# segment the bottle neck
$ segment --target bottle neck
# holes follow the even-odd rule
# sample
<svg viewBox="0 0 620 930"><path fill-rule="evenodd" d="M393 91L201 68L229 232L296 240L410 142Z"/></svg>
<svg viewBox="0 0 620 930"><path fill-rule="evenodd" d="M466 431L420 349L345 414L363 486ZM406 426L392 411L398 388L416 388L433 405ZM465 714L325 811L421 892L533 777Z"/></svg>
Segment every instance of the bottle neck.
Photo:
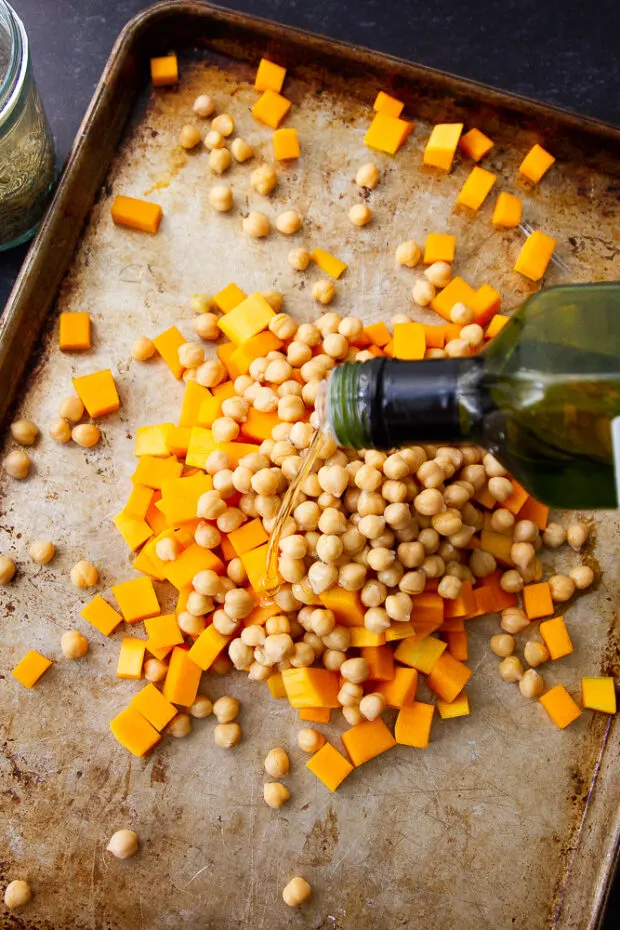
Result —
<svg viewBox="0 0 620 930"><path fill-rule="evenodd" d="M340 445L356 448L374 448L386 450L416 443L475 443L480 441L483 429L483 406L480 390L484 364L479 356L474 358L409 361L382 358L360 363L347 363L333 370L328 383L327 396L327 418L334 437Z"/></svg>

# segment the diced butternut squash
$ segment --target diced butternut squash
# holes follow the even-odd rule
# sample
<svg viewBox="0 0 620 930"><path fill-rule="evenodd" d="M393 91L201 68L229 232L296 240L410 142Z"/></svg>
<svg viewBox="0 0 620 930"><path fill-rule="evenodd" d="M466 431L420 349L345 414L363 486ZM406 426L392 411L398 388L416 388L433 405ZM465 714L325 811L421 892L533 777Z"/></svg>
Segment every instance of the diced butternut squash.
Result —
<svg viewBox="0 0 620 930"><path fill-rule="evenodd" d="M358 724L345 731L341 737L343 743L352 762L356 767L392 748L396 745L396 741L380 717L372 721L365 721Z"/></svg>
<svg viewBox="0 0 620 930"><path fill-rule="evenodd" d="M157 648L171 647L185 642L177 620L176 614L168 614L146 619L144 625L149 638L149 643Z"/></svg>
<svg viewBox="0 0 620 930"><path fill-rule="evenodd" d="M449 654L454 658L464 662L468 660L468 640L466 631L447 631L445 634Z"/></svg>
<svg viewBox="0 0 620 930"><path fill-rule="evenodd" d="M113 223L153 234L157 234L163 215L161 205L136 198L121 195L117 195L111 209Z"/></svg>
<svg viewBox="0 0 620 930"><path fill-rule="evenodd" d="M522 593L525 611L529 620L534 620L552 616L554 609L550 586L548 582L539 582L541 583L526 585Z"/></svg>
<svg viewBox="0 0 620 930"><path fill-rule="evenodd" d="M284 128L275 130L273 137L274 156L278 161L295 159L299 157L301 153L297 130L294 128Z"/></svg>
<svg viewBox="0 0 620 930"><path fill-rule="evenodd" d="M226 342L217 346L216 351L218 358L224 366L229 376L229 378L233 380L239 376L242 372L235 363L234 358L234 354L237 347L233 342Z"/></svg>
<svg viewBox="0 0 620 930"><path fill-rule="evenodd" d="M258 605L244 621L244 626L255 625L264 625L269 618L278 614L281 612L277 604L271 603L272 604Z"/></svg>
<svg viewBox="0 0 620 930"><path fill-rule="evenodd" d="M276 672L271 675L267 680L267 684L272 697L275 699L282 699L287 697L282 678L282 673Z"/></svg>
<svg viewBox="0 0 620 930"><path fill-rule="evenodd" d="M394 734L397 744L419 748L426 748L430 740L430 734L434 710L434 705L415 701L411 706L401 708L396 721Z"/></svg>
<svg viewBox="0 0 620 930"><path fill-rule="evenodd" d="M272 430L281 422L276 413L270 413L259 411L251 407L248 412L245 422L241 423L241 427L240 436L250 441L261 442L266 439L271 438Z"/></svg>
<svg viewBox="0 0 620 930"><path fill-rule="evenodd" d="M427 237L425 245L423 260L425 264L431 264L437 261L442 261L451 263L454 259L456 243L456 236L447 234L442 234L430 233Z"/></svg>
<svg viewBox="0 0 620 930"><path fill-rule="evenodd" d="M261 293L257 292L252 294L217 321L220 328L237 347L268 327L269 322L276 315Z"/></svg>
<svg viewBox="0 0 620 930"><path fill-rule="evenodd" d="M168 434L167 441L169 453L178 457L185 458L189 444L191 432L191 427L172 426Z"/></svg>
<svg viewBox="0 0 620 930"><path fill-rule="evenodd" d="M482 168L475 166L464 183L457 197L457 204L476 211L480 208L496 181L497 177L494 173Z"/></svg>
<svg viewBox="0 0 620 930"><path fill-rule="evenodd" d="M154 86L163 86L177 83L178 79L178 63L176 54L171 54L167 56L155 57L150 60L151 79Z"/></svg>
<svg viewBox="0 0 620 930"><path fill-rule="evenodd" d="M311 257L318 267L332 278L337 279L342 275L347 268L346 264L334 256L324 250L316 247L311 253Z"/></svg>
<svg viewBox="0 0 620 930"><path fill-rule="evenodd" d="M270 351L278 351L282 346L282 342L273 334L269 330L261 332L235 347L231 359L241 375L248 372L251 363L257 358L262 358L267 356Z"/></svg>
<svg viewBox="0 0 620 930"><path fill-rule="evenodd" d="M28 689L32 688L39 679L47 670L52 664L51 660L34 650L29 650L16 666L12 670L12 674L18 682Z"/></svg>
<svg viewBox="0 0 620 930"><path fill-rule="evenodd" d="M465 281L461 277L457 276L451 280L447 286L437 293L436 297L431 302L431 308L441 315L450 322L450 312L455 304L460 302L471 308L473 302L475 298L475 290Z"/></svg>
<svg viewBox="0 0 620 930"><path fill-rule="evenodd" d="M184 370L179 360L179 356L178 351L181 345L185 344L186 340L177 327L173 325L159 335L155 337L153 341L158 352L176 379L180 380Z"/></svg>
<svg viewBox="0 0 620 930"><path fill-rule="evenodd" d="M162 497L159 506L170 524L178 524L192 520L196 517L198 502L203 493L213 490L213 478L200 472L190 477L184 477L173 479L162 484Z"/></svg>
<svg viewBox="0 0 620 930"><path fill-rule="evenodd" d="M414 635L415 631L411 622L409 621L401 621L392 623L385 633L386 643L398 641L405 639Z"/></svg>
<svg viewBox="0 0 620 930"><path fill-rule="evenodd" d="M124 508L124 514L135 519L144 519L154 495L154 490L143 485L134 484Z"/></svg>
<svg viewBox="0 0 620 930"><path fill-rule="evenodd" d="M339 684L338 675L326 669L314 668L291 668L282 672L283 682L290 704L296 709L311 707L321 707L338 708L340 705L338 700Z"/></svg>
<svg viewBox="0 0 620 930"><path fill-rule="evenodd" d="M226 647L233 637L222 635L211 623L198 637L192 646L189 651L189 655L192 660L198 667L204 671L210 668L214 661Z"/></svg>
<svg viewBox="0 0 620 930"><path fill-rule="evenodd" d="M518 512L518 519L521 520L527 519L532 521L540 530L546 529L548 523L549 507L539 502L531 497L529 497Z"/></svg>
<svg viewBox="0 0 620 930"><path fill-rule="evenodd" d="M213 300L220 310L225 314L231 311L243 301L247 297L246 293L233 282L214 295Z"/></svg>
<svg viewBox="0 0 620 930"><path fill-rule="evenodd" d="M169 702L189 708L195 700L202 673L201 669L192 659L186 649L175 647L172 652L166 677L163 688L163 695Z"/></svg>
<svg viewBox="0 0 620 930"><path fill-rule="evenodd" d="M349 627L360 626L364 626L364 610L358 592L346 590L342 588L334 587L319 594L319 599L326 608L332 610L335 614L337 623Z"/></svg>
<svg viewBox="0 0 620 930"><path fill-rule="evenodd" d="M152 536L152 531L150 526L142 519L137 519L128 515L123 511L115 516L112 521L127 544L132 551L136 550Z"/></svg>
<svg viewBox="0 0 620 930"><path fill-rule="evenodd" d="M158 509L157 505L161 498L161 494L159 490L155 490L153 499L147 511L145 518L154 533L159 534L168 528L166 519L162 512ZM160 580L164 580L162 574Z"/></svg>
<svg viewBox="0 0 620 930"><path fill-rule="evenodd" d="M59 335L59 348L63 351L74 351L91 349L91 322L89 312L65 312L60 314Z"/></svg>
<svg viewBox="0 0 620 930"><path fill-rule="evenodd" d="M512 537L505 534L487 530L481 530L480 539L481 549L490 553L498 560L504 564L512 565L511 552L513 541Z"/></svg>
<svg viewBox="0 0 620 930"><path fill-rule="evenodd" d="M138 427L136 433L136 438L134 448L134 454L137 456L145 455L158 456L169 456L168 443L168 433L173 426L172 422L147 426Z"/></svg>
<svg viewBox="0 0 620 930"><path fill-rule="evenodd" d="M382 91L379 91L372 108L377 112L384 113L397 118L400 116L404 108L404 103L388 94Z"/></svg>
<svg viewBox="0 0 620 930"><path fill-rule="evenodd" d="M460 594L458 598L446 600L444 610L444 618L465 617L477 608L474 599L471 582L463 582Z"/></svg>
<svg viewBox="0 0 620 930"><path fill-rule="evenodd" d="M451 124L438 124L434 126L424 152L423 161L425 165L442 169L446 172L450 170L463 128L463 123L453 123Z"/></svg>
<svg viewBox="0 0 620 930"><path fill-rule="evenodd" d="M474 312L474 318L473 322L483 327L488 323L499 310L501 306L501 296L496 289L487 284L483 284L475 293L469 308Z"/></svg>
<svg viewBox="0 0 620 930"><path fill-rule="evenodd" d="M515 228L521 223L522 213L522 200L515 195L502 191L498 196L496 201L492 218L492 222L494 226L502 228Z"/></svg>
<svg viewBox="0 0 620 930"><path fill-rule="evenodd" d="M493 339L503 328L509 321L510 317L497 313L492 319L485 333L485 339Z"/></svg>
<svg viewBox="0 0 620 930"><path fill-rule="evenodd" d="M435 702L441 719L448 719L470 715L470 708L468 696L464 691L450 703L440 699Z"/></svg>
<svg viewBox="0 0 620 930"><path fill-rule="evenodd" d="M521 174L534 183L538 183L557 159L538 144L535 144L522 161L519 167L519 174Z"/></svg>
<svg viewBox="0 0 620 930"><path fill-rule="evenodd" d="M451 702L458 696L471 676L471 670L461 662L455 659L449 653L444 653L435 663L427 679L427 686L443 700Z"/></svg>
<svg viewBox="0 0 620 930"><path fill-rule="evenodd" d="M527 500L529 495L521 485L513 478L512 481L514 489L511 495L503 502L503 506L513 514L517 515Z"/></svg>
<svg viewBox="0 0 620 930"><path fill-rule="evenodd" d="M263 527L262 522L258 517L242 525L239 529L229 532L228 539L232 546L236 555L240 556L268 542L268 536Z"/></svg>
<svg viewBox="0 0 620 930"><path fill-rule="evenodd" d="M534 231L528 237L520 252L513 270L522 274L529 279L536 282L543 277L557 244L555 239L540 231Z"/></svg>
<svg viewBox="0 0 620 930"><path fill-rule="evenodd" d="M108 368L89 375L73 378L73 385L76 392L82 401L90 417L94 419L119 409L120 402L113 376Z"/></svg>
<svg viewBox="0 0 620 930"><path fill-rule="evenodd" d="M364 332L372 344L379 347L385 346L391 340L391 335L387 326L383 321L365 326Z"/></svg>
<svg viewBox="0 0 620 930"><path fill-rule="evenodd" d="M563 617L560 616L541 623L539 629L541 635L546 645L552 661L566 656L573 652L573 646Z"/></svg>
<svg viewBox="0 0 620 930"><path fill-rule="evenodd" d="M165 482L181 476L184 466L173 456L166 458L161 458L149 456L141 456L137 468L132 477L133 485L142 485L159 491ZM148 521L148 510L147 512L147 523Z"/></svg>
<svg viewBox="0 0 620 930"><path fill-rule="evenodd" d="M420 360L424 358L426 347L426 337L424 325L416 321L408 323L398 323L394 325L394 358L408 360Z"/></svg>
<svg viewBox="0 0 620 930"><path fill-rule="evenodd" d="M384 112L377 112L374 117L364 139L365 145L373 149L394 155L414 128L413 124Z"/></svg>
<svg viewBox="0 0 620 930"><path fill-rule="evenodd" d="M288 113L291 107L291 102L280 94L272 89L266 89L252 108L252 116L257 120L269 126L274 130L278 129L281 122Z"/></svg>
<svg viewBox="0 0 620 930"><path fill-rule="evenodd" d="M396 660L414 668L427 675L431 672L435 664L446 649L446 643L432 636L428 636L418 642L412 643L410 639L405 639L401 641L395 651L394 656Z"/></svg>
<svg viewBox="0 0 620 930"><path fill-rule="evenodd" d="M196 543L192 543L180 553L174 561L166 563L165 576L179 591L191 584L193 576L204 570L211 570L223 575L225 568L223 562L211 551L200 546Z"/></svg>
<svg viewBox="0 0 620 930"><path fill-rule="evenodd" d="M576 703L566 689L562 684L558 684L545 694L541 696L539 700L542 705L551 719L559 728L563 729L569 725L581 716L581 711Z"/></svg>
<svg viewBox="0 0 620 930"><path fill-rule="evenodd" d="M354 626L350 628L350 644L351 648L360 648L372 646L381 646L386 642L384 633L379 633L367 630L366 627Z"/></svg>
<svg viewBox="0 0 620 930"><path fill-rule="evenodd" d="M142 676L142 669L146 645L146 641L132 637L123 637L117 666L116 677L126 679L139 680Z"/></svg>
<svg viewBox="0 0 620 930"><path fill-rule="evenodd" d="M184 396L179 419L179 427L192 427L199 424L198 417L201 405L204 400L212 396L208 388L206 388L194 381L188 381L185 386Z"/></svg>
<svg viewBox="0 0 620 930"><path fill-rule="evenodd" d="M104 635L109 636L123 620L122 616L103 599L100 595L96 595L94 599L84 606L80 613L81 616Z"/></svg>
<svg viewBox="0 0 620 930"><path fill-rule="evenodd" d="M150 578L139 577L112 587L113 594L118 604L124 620L129 623L134 623L141 620L158 615L161 610Z"/></svg>
<svg viewBox="0 0 620 930"><path fill-rule="evenodd" d="M387 706L397 708L411 705L415 697L418 684L418 674L417 670L410 668L405 668L396 666L394 669L394 676L391 680L382 682L376 686L375 690L383 695Z"/></svg>
<svg viewBox="0 0 620 930"><path fill-rule="evenodd" d="M427 349L432 348L444 348L446 337L446 332L444 326L422 324L424 325L425 337Z"/></svg>
<svg viewBox="0 0 620 930"><path fill-rule="evenodd" d="M494 144L490 138L475 127L460 137L459 147L476 162L480 161L491 149Z"/></svg>
<svg viewBox="0 0 620 930"><path fill-rule="evenodd" d="M334 792L353 770L354 766L328 742L313 755L306 764L306 768L310 770L330 791Z"/></svg>
<svg viewBox="0 0 620 930"><path fill-rule="evenodd" d="M116 739L135 756L142 757L154 747L161 739L160 733L155 728L135 707L129 706L119 713L110 723L111 730Z"/></svg>
<svg viewBox="0 0 620 930"><path fill-rule="evenodd" d="M267 556L268 544L264 544L253 549L241 555L240 558L248 576L249 583L255 592L260 593L264 591L268 583L279 583L281 580L279 575L275 578L267 578Z"/></svg>
<svg viewBox="0 0 620 930"><path fill-rule="evenodd" d="M413 608L411 618L416 629L419 624L426 624L439 626L442 622L444 618L445 603L441 596L432 592L425 591L424 593L412 596Z"/></svg>
<svg viewBox="0 0 620 930"><path fill-rule="evenodd" d="M327 724L330 722L331 708L318 708L305 708L299 710L299 719L302 721L323 724Z"/></svg>
<svg viewBox="0 0 620 930"><path fill-rule="evenodd" d="M263 58L260 62L257 71L254 85L256 90L262 92L267 90L271 90L279 93L282 88L286 74L287 69L267 59Z"/></svg>
<svg viewBox="0 0 620 930"><path fill-rule="evenodd" d="M131 706L142 714L150 724L160 731L168 724L177 713L176 709L151 682L149 683L131 699Z"/></svg>
<svg viewBox="0 0 620 930"><path fill-rule="evenodd" d="M617 709L616 702L616 696L614 680L612 677L593 677L589 678L582 678L582 701L584 708L595 710L610 714L615 714Z"/></svg>

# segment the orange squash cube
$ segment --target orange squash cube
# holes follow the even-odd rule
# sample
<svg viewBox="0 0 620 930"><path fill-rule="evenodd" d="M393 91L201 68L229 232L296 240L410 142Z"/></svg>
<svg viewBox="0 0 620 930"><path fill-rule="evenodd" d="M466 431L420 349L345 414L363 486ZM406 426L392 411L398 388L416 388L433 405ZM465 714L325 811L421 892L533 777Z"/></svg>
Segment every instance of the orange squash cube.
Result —
<svg viewBox="0 0 620 930"><path fill-rule="evenodd" d="M394 669L394 676L391 680L382 682L378 685L375 690L383 695L387 706L397 708L411 705L415 697L418 683L418 673L415 669L396 666Z"/></svg>
<svg viewBox="0 0 620 930"><path fill-rule="evenodd" d="M354 766L358 766L392 748L398 744L383 721L380 717L372 721L364 721L343 732L341 739Z"/></svg>
<svg viewBox="0 0 620 930"><path fill-rule="evenodd" d="M161 693L152 683L149 683L131 699L131 705L144 716L147 721L159 731L163 729L177 713L176 709Z"/></svg>
<svg viewBox="0 0 620 930"><path fill-rule="evenodd" d="M431 704L416 701L410 706L401 708L396 721L394 734L397 744L411 746L417 748L425 748L429 745L431 727L435 707Z"/></svg>
<svg viewBox="0 0 620 930"><path fill-rule="evenodd" d="M172 54L167 56L155 57L150 60L151 79L154 86L163 86L177 83L178 79L178 63L176 54Z"/></svg>
<svg viewBox="0 0 620 930"><path fill-rule="evenodd" d="M326 608L332 610L335 614L337 623L348 627L359 626L364 626L364 610L358 592L346 590L342 588L334 587L320 594L319 599Z"/></svg>
<svg viewBox="0 0 620 930"><path fill-rule="evenodd" d="M278 129L274 132L273 139L274 157L278 160L286 160L295 159L300 156L300 145L297 130L294 128Z"/></svg>
<svg viewBox="0 0 620 930"><path fill-rule="evenodd" d="M419 360L423 359L426 351L426 335L424 325L418 322L412 322L408 323L398 323L394 325L394 334L393 338L394 346L394 358L408 360Z"/></svg>
<svg viewBox="0 0 620 930"><path fill-rule="evenodd" d="M379 91L372 108L377 112L384 113L396 118L400 117L404 107L404 103L391 96L383 91Z"/></svg>
<svg viewBox="0 0 620 930"><path fill-rule="evenodd" d="M470 715L470 708L468 696L463 692L450 703L440 699L436 700L436 706L441 719L452 719L458 717Z"/></svg>
<svg viewBox="0 0 620 930"><path fill-rule="evenodd" d="M554 612L554 606L551 594L550 586L548 582L539 582L541 583L526 585L523 589L522 593L524 604L524 608L529 621L551 616Z"/></svg>
<svg viewBox="0 0 620 930"><path fill-rule="evenodd" d="M158 615L161 610L150 578L139 577L112 587L112 591L125 621L131 623Z"/></svg>
<svg viewBox="0 0 620 930"><path fill-rule="evenodd" d="M593 677L589 678L582 678L582 701L584 708L595 710L610 714L616 714L616 696L614 679L611 677Z"/></svg>
<svg viewBox="0 0 620 930"><path fill-rule="evenodd" d="M248 295L233 282L215 294L213 299L218 308L225 314L229 312L241 303Z"/></svg>
<svg viewBox="0 0 620 930"><path fill-rule="evenodd" d="M115 199L111 208L111 215L115 225L120 225L153 234L157 234L164 212L159 204L119 194Z"/></svg>
<svg viewBox="0 0 620 930"><path fill-rule="evenodd" d="M415 125L384 112L377 112L364 138L364 142L368 147L391 154L395 154L412 130Z"/></svg>
<svg viewBox="0 0 620 930"><path fill-rule="evenodd" d="M305 708L299 710L299 719L302 721L323 724L327 724L330 722L331 710L330 708Z"/></svg>
<svg viewBox="0 0 620 930"><path fill-rule="evenodd" d="M232 531L228 534L228 540L232 546L235 555L239 557L268 542L268 536L259 517L247 522L236 530Z"/></svg>
<svg viewBox="0 0 620 930"><path fill-rule="evenodd" d="M305 668L291 668L282 672L283 682L290 704L296 709L311 707L321 707L338 708L340 705L338 700L339 684L338 675L326 669Z"/></svg>
<svg viewBox="0 0 620 930"><path fill-rule="evenodd" d="M572 653L574 649L563 617L562 616L541 622L539 630L541 635L549 652L551 660L556 660Z"/></svg>
<svg viewBox="0 0 620 930"><path fill-rule="evenodd" d="M509 321L510 317L497 313L492 319L485 333L485 339L493 339L503 328Z"/></svg>
<svg viewBox="0 0 620 930"><path fill-rule="evenodd" d="M463 279L458 275L449 282L447 286L437 293L436 297L431 302L431 308L450 323L450 312L455 304L460 302L471 308L472 303L475 299L475 290Z"/></svg>
<svg viewBox="0 0 620 930"><path fill-rule="evenodd" d="M445 171L450 170L463 128L463 123L453 123L451 124L438 124L434 126L425 148L423 159L424 165L439 168Z"/></svg>
<svg viewBox="0 0 620 930"><path fill-rule="evenodd" d="M394 654L391 648L385 645L378 646L367 646L361 648L361 656L368 662L369 668L369 679L376 681L389 681L393 679L394 675Z"/></svg>
<svg viewBox="0 0 620 930"><path fill-rule="evenodd" d="M267 680L267 685L271 694L274 699L282 699L286 697L286 691L282 679L282 673L276 672L271 675Z"/></svg>
<svg viewBox="0 0 620 930"><path fill-rule="evenodd" d="M185 344L186 340L177 327L173 325L165 331L153 339L156 349L176 379L180 380L182 376L184 369L179 360L178 351L181 345Z"/></svg>
<svg viewBox="0 0 620 930"><path fill-rule="evenodd" d="M263 296L258 291L245 299L232 310L219 319L218 324L223 333L237 346L245 342L267 328L275 313Z"/></svg>
<svg viewBox="0 0 620 930"><path fill-rule="evenodd" d="M163 689L163 695L169 702L189 708L195 701L202 673L201 668L191 659L188 651L177 646L173 649Z"/></svg>
<svg viewBox="0 0 620 930"><path fill-rule="evenodd" d="M142 757L156 745L161 739L160 734L135 707L129 706L119 713L110 723L111 730L116 739L135 756Z"/></svg>
<svg viewBox="0 0 620 930"><path fill-rule="evenodd" d="M478 129L474 128L465 133L460 139L459 147L476 162L480 161L491 149L494 144L492 140Z"/></svg>
<svg viewBox="0 0 620 930"><path fill-rule="evenodd" d="M117 665L116 677L120 678L137 680L142 677L142 670L144 655L146 648L146 641L132 637L123 637Z"/></svg>
<svg viewBox="0 0 620 930"><path fill-rule="evenodd" d="M91 349L91 324L89 312L80 312L66 313L60 313L59 336L59 348L63 351L75 351Z"/></svg>
<svg viewBox="0 0 620 930"><path fill-rule="evenodd" d="M562 684L558 684L538 699L553 722L561 729L566 727L576 720L581 715L581 711L576 703Z"/></svg>
<svg viewBox="0 0 620 930"><path fill-rule="evenodd" d="M51 660L34 650L30 650L12 670L12 674L17 680L21 684L28 689L32 688L39 679L52 664Z"/></svg>
<svg viewBox="0 0 620 930"><path fill-rule="evenodd" d="M334 256L320 248L315 248L311 253L312 258L319 268L331 277L335 279L339 278L347 268L346 264Z"/></svg>
<svg viewBox="0 0 620 930"><path fill-rule="evenodd" d="M176 614L168 614L145 619L144 625L149 639L149 643L157 648L171 647L175 645L181 645L184 641L183 636L178 623Z"/></svg>
<svg viewBox="0 0 620 930"><path fill-rule="evenodd" d="M485 169L475 166L464 183L457 197L457 204L476 211L481 207L483 203L498 178L495 174Z"/></svg>
<svg viewBox="0 0 620 930"><path fill-rule="evenodd" d="M210 625L200 634L189 650L189 657L198 667L204 671L210 668L215 660L228 644L233 637L224 635L218 632L213 625Z"/></svg>
<svg viewBox="0 0 620 930"><path fill-rule="evenodd" d="M426 240L423 260L425 264L431 264L437 261L442 261L450 263L454 260L456 241L456 236L447 234L443 234L429 233Z"/></svg>
<svg viewBox="0 0 620 930"><path fill-rule="evenodd" d="M427 686L443 700L450 703L458 696L471 676L471 670L461 662L455 659L448 653L444 653L435 663L427 679Z"/></svg>
<svg viewBox="0 0 620 930"><path fill-rule="evenodd" d="M473 322L483 327L488 323L499 310L501 306L501 296L496 289L487 284L483 284L475 293L470 308L474 313L474 318Z"/></svg>
<svg viewBox="0 0 620 930"><path fill-rule="evenodd" d="M326 744L312 756L306 764L306 768L310 770L331 792L335 791L345 779L354 769L350 762L329 743Z"/></svg>
<svg viewBox="0 0 620 930"><path fill-rule="evenodd" d="M535 144L522 161L519 167L519 173L525 176L529 180L534 183L538 183L557 159L538 144Z"/></svg>
<svg viewBox="0 0 620 930"><path fill-rule="evenodd" d="M271 89L266 89L262 95L252 108L252 116L257 120L267 125L276 130L291 108L291 102L277 92Z"/></svg>
<svg viewBox="0 0 620 930"><path fill-rule="evenodd" d="M286 68L264 58L259 63L255 79L255 90L260 91L272 90L279 94L282 88L286 74Z"/></svg>
<svg viewBox="0 0 620 930"><path fill-rule="evenodd" d="M94 373L72 379L74 388L84 405L90 417L94 419L115 411L119 409L120 402L113 376L109 368Z"/></svg>
<svg viewBox="0 0 620 930"><path fill-rule="evenodd" d="M492 222L494 226L504 228L514 228L520 225L522 214L522 200L514 195L506 192L501 191L496 201L492 218Z"/></svg>
<svg viewBox="0 0 620 930"><path fill-rule="evenodd" d="M84 606L80 613L83 618L92 625L104 635L109 636L123 620L122 616L113 608L98 594L94 599Z"/></svg>
<svg viewBox="0 0 620 930"><path fill-rule="evenodd" d="M414 668L421 673L429 675L435 664L447 648L446 643L430 635L416 642L415 638L402 640L396 649L394 655L396 660Z"/></svg>
<svg viewBox="0 0 620 930"><path fill-rule="evenodd" d="M514 267L514 271L519 272L529 279L536 282L543 278L558 241L540 231L534 231L529 235L520 252Z"/></svg>

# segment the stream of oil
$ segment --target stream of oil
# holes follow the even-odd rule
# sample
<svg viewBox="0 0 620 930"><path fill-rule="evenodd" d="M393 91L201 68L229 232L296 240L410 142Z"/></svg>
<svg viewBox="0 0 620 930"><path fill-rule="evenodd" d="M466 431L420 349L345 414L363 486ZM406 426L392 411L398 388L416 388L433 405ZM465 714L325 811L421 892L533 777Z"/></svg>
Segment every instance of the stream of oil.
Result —
<svg viewBox="0 0 620 930"><path fill-rule="evenodd" d="M269 538L266 562L266 572L261 585L263 592L262 602L267 605L272 602L280 587L281 579L278 573L278 558L279 546L284 526L293 509L297 495L305 479L310 473L317 459L321 446L327 435L325 428L318 428L303 457L299 470L291 482L283 499Z"/></svg>

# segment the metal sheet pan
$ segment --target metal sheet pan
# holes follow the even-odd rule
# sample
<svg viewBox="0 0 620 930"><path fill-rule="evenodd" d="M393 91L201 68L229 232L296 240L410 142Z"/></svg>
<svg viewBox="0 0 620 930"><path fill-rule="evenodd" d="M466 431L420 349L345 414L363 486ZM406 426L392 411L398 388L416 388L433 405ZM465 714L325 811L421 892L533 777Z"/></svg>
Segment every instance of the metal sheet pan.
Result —
<svg viewBox="0 0 620 930"><path fill-rule="evenodd" d="M401 239L456 231L458 271L473 283L498 285L507 307L516 306L532 288L509 271L520 234L491 232L488 205L473 221L453 211L454 198L470 166L461 162L442 180L419 167L430 122L460 118L497 140L489 165L512 191L517 163L533 141L545 140L559 163L536 191L523 190L526 220L557 237L573 281L620 278L618 215L620 135L615 129L414 65L197 3L168 1L135 18L120 36L85 119L63 178L0 323L0 419L14 412L30 416L44 429L28 482L1 481L0 551L13 553L20 570L14 583L0 590L0 642L2 879L29 876L37 897L10 925L32 928L335 928L387 928L595 928L619 838L619 742L617 725L587 712L566 732L555 731L538 707L501 682L487 644L497 619L479 619L471 638L472 717L436 727L430 749L418 753L401 747L363 767L332 797L304 771L293 712L241 679L205 679L204 691L215 696L231 690L242 699L244 742L232 752L219 751L212 742L210 720L199 722L191 739L163 745L145 762L130 757L109 734L108 721L126 704L136 686L113 678L120 637L106 640L89 631L90 655L81 663L57 662L37 688L27 693L16 687L8 671L29 647L58 658L62 630L87 627L78 616L83 597L68 582L69 567L82 557L101 567L100 593L133 572L109 518L121 507L133 468L132 439L138 424L175 417L182 391L156 361L145 368L129 364L129 348L136 333L156 334L172 323L191 334L190 294L215 291L233 279L246 290L276 287L286 293L287 308L298 318L315 318L308 287L316 272L296 276L285 262L291 242L274 234L263 243L240 236L241 214L261 206L272 216L292 204L306 217L298 242L331 248L350 265L333 307L373 321L410 308L411 274L393 267L393 249ZM300 130L304 156L281 171L279 187L267 203L247 185L252 162L228 174L237 202L231 215L213 215L206 200L211 181L204 152L179 165L174 143L197 92L208 91L265 158L270 158L270 132L251 120L253 70L263 53L290 66L286 91L296 105L290 123ZM617 673L618 519L599 514L588 558L603 579L566 612L576 653L545 671L546 681L576 688L581 674ZM111 366L121 390L122 411L103 420L104 443L91 451L56 446L45 434L73 374ZM362 141L377 88L397 93L418 126L396 159L375 155L383 181L370 197L376 218L364 231L351 228L345 213L360 194L351 179L369 155ZM165 221L155 238L113 228L109 215L110 198L118 191L139 196L162 180L171 182L151 195L164 205ZM262 803L262 757L278 743L292 749L291 803L277 814ZM88 308L95 325L95 349L88 356L63 356L56 350L58 312ZM174 48L179 52L182 77L178 89L154 92L147 86L147 58ZM107 836L124 824L137 828L142 852L128 863L111 861L104 851ZM305 874L316 889L311 905L295 913L282 906L280 890L292 874ZM46 568L27 559L27 542L43 535L56 540L59 556ZM559 283L564 273L554 267L545 284Z"/></svg>

